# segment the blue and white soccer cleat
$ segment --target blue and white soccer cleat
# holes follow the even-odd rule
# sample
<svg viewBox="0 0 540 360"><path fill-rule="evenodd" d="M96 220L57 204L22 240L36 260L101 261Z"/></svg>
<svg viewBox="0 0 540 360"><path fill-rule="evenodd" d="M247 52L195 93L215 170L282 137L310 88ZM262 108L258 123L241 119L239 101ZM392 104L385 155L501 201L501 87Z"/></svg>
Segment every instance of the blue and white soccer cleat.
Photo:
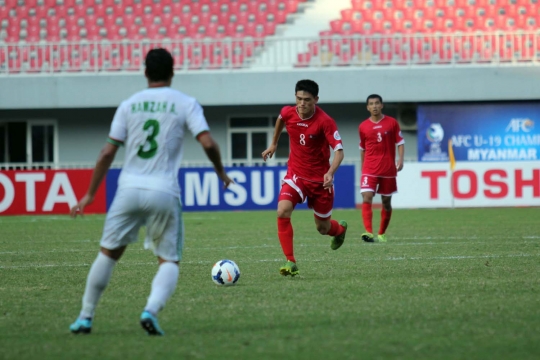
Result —
<svg viewBox="0 0 540 360"><path fill-rule="evenodd" d="M143 329L147 331L148 335L157 335L161 336L165 334L163 330L161 329L159 325L156 317L149 312L144 310L141 316L140 322Z"/></svg>
<svg viewBox="0 0 540 360"><path fill-rule="evenodd" d="M75 334L83 333L84 334L91 334L92 320L91 318L87 318L83 319L78 318L74 323L70 325L70 331Z"/></svg>

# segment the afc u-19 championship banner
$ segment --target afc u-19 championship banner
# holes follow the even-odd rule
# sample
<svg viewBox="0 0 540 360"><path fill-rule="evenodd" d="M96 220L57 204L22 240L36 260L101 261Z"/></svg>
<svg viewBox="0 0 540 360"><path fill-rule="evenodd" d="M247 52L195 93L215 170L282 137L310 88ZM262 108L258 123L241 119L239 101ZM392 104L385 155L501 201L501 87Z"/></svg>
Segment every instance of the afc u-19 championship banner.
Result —
<svg viewBox="0 0 540 360"><path fill-rule="evenodd" d="M244 167L240 168L227 168L228 175L236 182L226 190L212 168L182 168L179 173L179 182L182 193L183 211L239 210L276 209L282 179L286 172L286 167ZM54 170L4 171L0 172L0 215L68 214L70 208L84 196L88 188L93 170ZM355 208L355 167L351 165L342 165L335 176L335 208ZM97 192L94 202L85 209L85 213L105 213L112 202L117 189L119 169L111 169ZM297 208L307 208L306 204L300 204Z"/></svg>
<svg viewBox="0 0 540 360"><path fill-rule="evenodd" d="M540 103L525 102L525 103L437 105L422 105L418 107L417 115L418 133L418 160L422 162L449 162L449 139L451 142L455 161L527 161L540 159Z"/></svg>

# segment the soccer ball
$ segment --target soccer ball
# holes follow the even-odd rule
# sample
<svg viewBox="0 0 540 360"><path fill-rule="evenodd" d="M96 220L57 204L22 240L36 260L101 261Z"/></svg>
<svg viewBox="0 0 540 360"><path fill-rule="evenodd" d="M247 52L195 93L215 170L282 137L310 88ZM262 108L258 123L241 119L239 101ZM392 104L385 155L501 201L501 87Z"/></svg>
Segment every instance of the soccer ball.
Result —
<svg viewBox="0 0 540 360"><path fill-rule="evenodd" d="M218 285L228 286L233 285L237 282L240 276L240 270L236 263L231 260L223 259L214 264L211 273L213 282Z"/></svg>

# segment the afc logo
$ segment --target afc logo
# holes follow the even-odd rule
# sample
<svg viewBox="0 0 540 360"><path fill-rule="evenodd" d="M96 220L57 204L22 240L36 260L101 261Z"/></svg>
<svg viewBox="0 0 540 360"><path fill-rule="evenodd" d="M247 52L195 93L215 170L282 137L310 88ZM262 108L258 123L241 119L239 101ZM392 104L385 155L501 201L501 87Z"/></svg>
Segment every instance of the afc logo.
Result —
<svg viewBox="0 0 540 360"><path fill-rule="evenodd" d="M531 131L534 127L534 123L535 122L530 119L526 118L514 118L516 119L511 119L505 130L507 132L511 131L515 133L518 132L522 131L527 133Z"/></svg>

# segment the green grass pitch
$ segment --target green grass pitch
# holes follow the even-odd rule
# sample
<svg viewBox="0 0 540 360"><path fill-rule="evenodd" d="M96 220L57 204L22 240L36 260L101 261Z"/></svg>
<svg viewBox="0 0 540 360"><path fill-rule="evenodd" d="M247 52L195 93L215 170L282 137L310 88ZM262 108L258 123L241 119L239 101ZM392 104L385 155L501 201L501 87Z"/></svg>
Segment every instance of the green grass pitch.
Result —
<svg viewBox="0 0 540 360"><path fill-rule="evenodd" d="M394 210L386 244L366 244L359 239L363 230L360 213L356 210L335 210L333 218L348 220L349 228L344 246L335 252L330 249L330 237L317 234L311 211L298 211L293 214L295 249L300 275L294 278L280 276L278 271L284 260L277 238L275 211L185 213L186 243L178 288L159 317L166 337L148 337L137 323L158 265L151 252L143 250L142 240L131 246L115 269L112 280L97 308L92 335L71 335L67 329L78 314L87 273L97 253L104 216L90 216L73 220L66 216L20 217L0 217L0 358L5 359L284 359L540 359L540 210L536 208L480 209ZM232 259L239 265L242 274L236 287L219 287L212 282L210 274L213 263L224 258ZM380 211L374 211L375 229L379 223Z"/></svg>

